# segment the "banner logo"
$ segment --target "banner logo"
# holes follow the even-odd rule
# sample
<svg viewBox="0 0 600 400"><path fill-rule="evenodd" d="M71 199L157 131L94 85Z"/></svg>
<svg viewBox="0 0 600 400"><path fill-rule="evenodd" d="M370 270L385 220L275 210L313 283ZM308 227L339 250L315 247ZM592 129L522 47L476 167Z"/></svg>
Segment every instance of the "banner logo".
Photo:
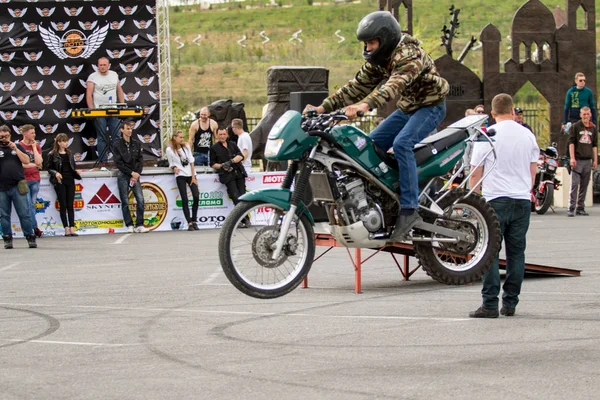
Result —
<svg viewBox="0 0 600 400"><path fill-rule="evenodd" d="M61 59L70 58L89 58L101 46L105 39L109 28L108 24L101 28L97 27L88 37L82 31L75 29L68 30L60 39L52 30L39 26L40 34L45 44L55 55Z"/></svg>
<svg viewBox="0 0 600 400"><path fill-rule="evenodd" d="M264 175L263 178L263 184L279 184L283 183L285 175Z"/></svg>
<svg viewBox="0 0 600 400"><path fill-rule="evenodd" d="M167 198L163 190L156 184L148 182L141 183L144 200L144 226L151 230L153 230L159 227L165 219L168 211L168 203ZM130 191L129 198L129 208L132 218L135 218L136 208L136 203L133 191Z"/></svg>

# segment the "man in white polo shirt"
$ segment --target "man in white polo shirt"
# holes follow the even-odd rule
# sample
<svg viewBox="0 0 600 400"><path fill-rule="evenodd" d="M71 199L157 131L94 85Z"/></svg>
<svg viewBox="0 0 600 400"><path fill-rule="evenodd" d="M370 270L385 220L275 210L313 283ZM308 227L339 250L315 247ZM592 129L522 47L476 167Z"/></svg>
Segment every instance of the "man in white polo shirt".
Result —
<svg viewBox="0 0 600 400"><path fill-rule="evenodd" d="M498 94L492 101L492 115L497 123L487 129L489 133L492 129L497 133L493 138L498 159L497 164L482 182L482 194L494 209L499 220L506 253L506 277L503 289L501 315L514 316L524 275L526 236L529 225L531 210L530 198L536 172L539 149L534 135L526 128L514 121L513 99L507 94ZM482 299L483 303L480 308L468 315L474 318L497 318L500 288L500 275L497 255L490 269L483 277ZM474 147L470 165L474 171L469 183L472 188L494 163L494 155L488 154L490 147L488 142L477 142Z"/></svg>

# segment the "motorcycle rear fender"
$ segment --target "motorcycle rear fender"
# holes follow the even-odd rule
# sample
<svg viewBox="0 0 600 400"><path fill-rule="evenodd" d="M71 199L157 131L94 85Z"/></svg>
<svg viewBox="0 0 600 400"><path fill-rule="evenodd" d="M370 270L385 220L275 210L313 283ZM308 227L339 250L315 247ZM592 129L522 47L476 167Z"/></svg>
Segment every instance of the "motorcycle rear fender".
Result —
<svg viewBox="0 0 600 400"><path fill-rule="evenodd" d="M259 201L273 204L285 210L290 210L291 191L288 189L278 188L276 189L270 189L254 190L243 195L238 199L241 201L252 202ZM314 219L307 207L301 201L296 211L298 215L301 213L305 214L314 227Z"/></svg>

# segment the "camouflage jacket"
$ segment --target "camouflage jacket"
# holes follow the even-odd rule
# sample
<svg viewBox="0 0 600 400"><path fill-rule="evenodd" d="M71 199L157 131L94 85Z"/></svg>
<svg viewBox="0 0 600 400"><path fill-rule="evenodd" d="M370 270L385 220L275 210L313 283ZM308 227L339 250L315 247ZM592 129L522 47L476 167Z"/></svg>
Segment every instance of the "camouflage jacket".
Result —
<svg viewBox="0 0 600 400"><path fill-rule="evenodd" d="M410 113L421 107L440 104L448 94L449 88L448 82L440 76L431 57L419 46L419 42L411 36L404 35L395 50L386 68L367 63L363 65L354 78L336 92L328 97L322 104L326 113L361 101L366 103L372 108L380 107L392 100L397 99L397 108L406 113Z"/></svg>

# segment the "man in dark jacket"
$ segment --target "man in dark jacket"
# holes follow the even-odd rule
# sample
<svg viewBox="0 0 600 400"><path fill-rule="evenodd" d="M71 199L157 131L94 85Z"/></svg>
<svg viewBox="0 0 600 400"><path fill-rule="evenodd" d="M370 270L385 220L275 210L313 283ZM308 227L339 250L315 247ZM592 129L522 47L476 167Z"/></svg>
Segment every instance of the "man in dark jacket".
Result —
<svg viewBox="0 0 600 400"><path fill-rule="evenodd" d="M219 129L217 135L217 142L210 148L210 155L211 167L218 171L220 182L226 186L228 194L234 204L239 203L239 197L245 193L245 178L246 174L243 165L240 163L245 159L237 145L233 142L228 140L228 132L224 129Z"/></svg>
<svg viewBox="0 0 600 400"><path fill-rule="evenodd" d="M570 164L572 172L571 177L570 199L568 213L568 217L574 217L575 213L579 215L587 216L589 214L585 210L585 199L592 169L597 169L598 152L597 147L597 130L595 125L591 123L592 114L589 107L582 107L580 111L581 120L572 125L570 130L569 143Z"/></svg>
<svg viewBox="0 0 600 400"><path fill-rule="evenodd" d="M22 230L28 242L30 248L36 248L37 246L30 213L27 192L28 194L28 188L22 164L29 163L29 157L21 146L11 141L11 132L9 127L5 125L0 126L0 221L5 249L13 249L11 218L11 212L13 204L18 215Z"/></svg>
<svg viewBox="0 0 600 400"><path fill-rule="evenodd" d="M419 193L416 163L413 152L414 145L422 140L439 125L445 116L445 98L449 91L448 82L440 76L431 57L421 47L415 38L402 34L399 23L387 10L370 13L360 21L357 31L357 40L364 42L363 56L366 61L354 78L336 92L330 96L315 110L319 113L328 112L346 106L346 117L355 118L358 112L384 106L388 101L397 100L397 109L374 130L370 136L377 145L386 151L392 146L399 168L400 211L391 240L401 241L421 219L418 213L418 197ZM311 104L306 108L315 108Z"/></svg>
<svg viewBox="0 0 600 400"><path fill-rule="evenodd" d="M124 223L127 228L128 233L143 233L150 232L148 228L144 227L144 199L140 179L143 168L143 156L140 142L132 140L132 135L134 123L131 121L125 121L121 126L121 131L122 137L113 148L113 156L117 167L119 171L117 178ZM136 201L136 214L135 229L129 208L129 190L133 191Z"/></svg>

